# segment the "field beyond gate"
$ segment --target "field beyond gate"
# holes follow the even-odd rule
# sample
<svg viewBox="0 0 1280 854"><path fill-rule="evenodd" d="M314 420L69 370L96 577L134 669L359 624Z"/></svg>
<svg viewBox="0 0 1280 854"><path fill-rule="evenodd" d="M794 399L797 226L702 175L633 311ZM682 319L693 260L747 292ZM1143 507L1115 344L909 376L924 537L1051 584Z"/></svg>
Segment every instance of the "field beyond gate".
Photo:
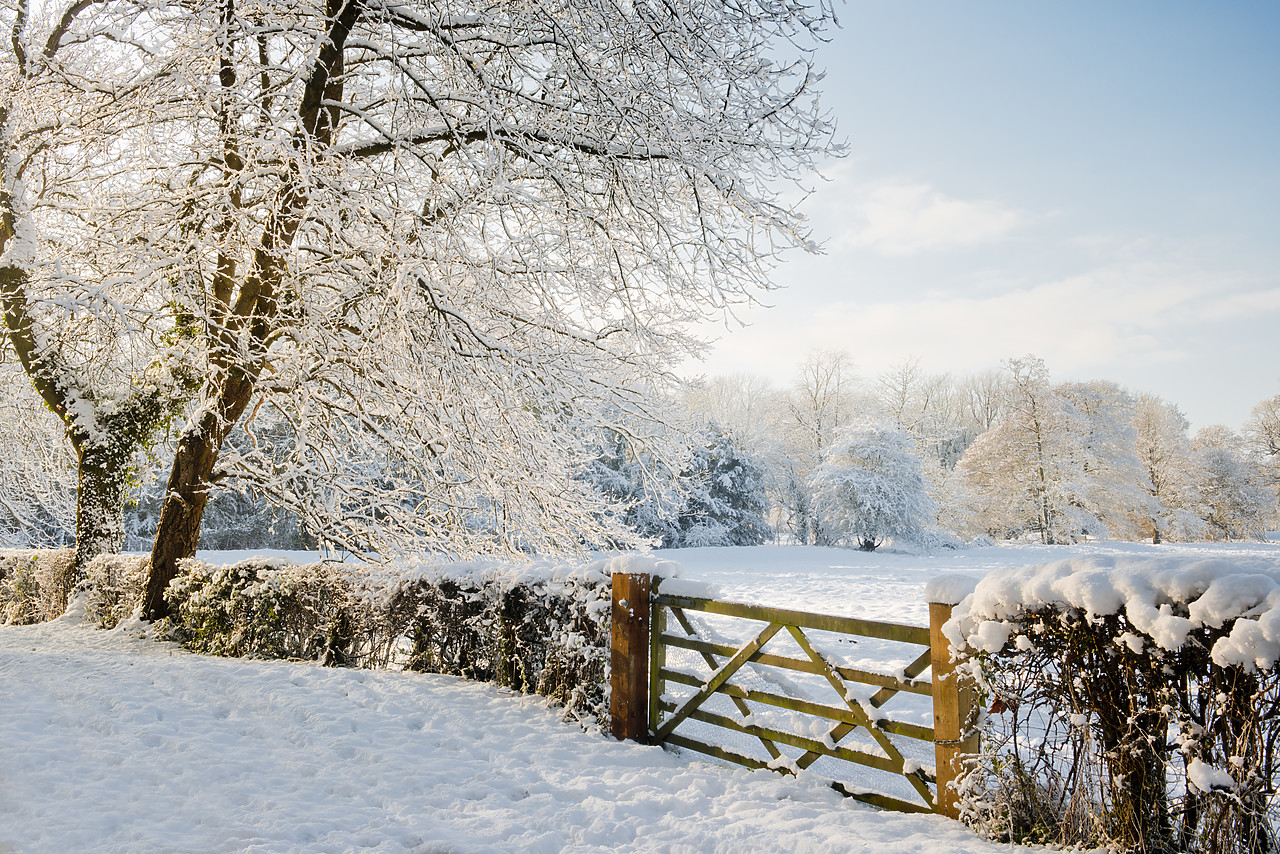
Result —
<svg viewBox="0 0 1280 854"><path fill-rule="evenodd" d="M954 794L947 785L955 776L958 752L976 752L974 736L963 737L961 722L970 719L969 695L953 676L949 652L938 630L950 613L950 606L931 606L931 628L756 606L649 590L648 576L614 576L614 734L687 749L750 768L821 775L845 795L889 810L954 813ZM938 799L938 767L943 768L942 799Z"/></svg>

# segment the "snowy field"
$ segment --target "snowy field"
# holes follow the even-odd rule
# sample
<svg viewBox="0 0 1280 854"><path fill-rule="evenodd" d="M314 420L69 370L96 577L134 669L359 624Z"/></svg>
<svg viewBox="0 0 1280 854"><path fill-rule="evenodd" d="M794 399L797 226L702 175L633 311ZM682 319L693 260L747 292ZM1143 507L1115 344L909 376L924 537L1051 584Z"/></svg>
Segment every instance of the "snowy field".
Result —
<svg viewBox="0 0 1280 854"><path fill-rule="evenodd" d="M885 549L870 553L853 550L796 546L763 546L751 548L715 548L660 551L656 553L684 565L686 578L716 584L720 599L927 626L929 613L923 590L930 580L950 572L980 578L994 568L1035 565L1090 554L1142 557L1174 556L1224 560L1263 572L1280 572L1280 542L1166 544L1158 545L1113 541L1065 546L1007 545L917 554Z"/></svg>
<svg viewBox="0 0 1280 854"><path fill-rule="evenodd" d="M817 780L748 772L585 733L537 701L448 677L331 669L302 664L206 658L137 637L136 627L101 633L67 618L43 626L0 628L0 852L379 851L760 851L1007 852L943 818L886 814L841 798ZM1088 553L1197 555L1276 572L1280 544L1150 546L1106 543L1080 547L999 547L924 555L791 547L687 550L661 553L685 565L685 578L717 584L724 598L924 624L924 583L947 571L978 576L997 566L1024 565Z"/></svg>

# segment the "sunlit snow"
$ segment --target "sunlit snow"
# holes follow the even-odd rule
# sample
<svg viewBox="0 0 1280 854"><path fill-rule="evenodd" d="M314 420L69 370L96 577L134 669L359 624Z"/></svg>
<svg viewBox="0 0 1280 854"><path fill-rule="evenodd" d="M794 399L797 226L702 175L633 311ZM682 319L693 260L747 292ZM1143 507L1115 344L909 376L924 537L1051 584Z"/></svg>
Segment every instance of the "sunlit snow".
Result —
<svg viewBox="0 0 1280 854"><path fill-rule="evenodd" d="M137 638L137 623L104 633L67 618L41 626L0 628L0 852L127 851L751 851L1006 852L947 819L884 813L842 798L817 779L730 768L585 732L539 701L450 677L324 668L304 663L243 661L195 656L171 645ZM1001 547L924 555L792 547L680 550L659 553L684 565L685 580L719 585L725 598L924 624L924 585L943 573L981 576L988 570L1092 553L1216 558L1246 564L1280 564L1280 546L1270 544L1163 546L1106 543L1067 547Z"/></svg>

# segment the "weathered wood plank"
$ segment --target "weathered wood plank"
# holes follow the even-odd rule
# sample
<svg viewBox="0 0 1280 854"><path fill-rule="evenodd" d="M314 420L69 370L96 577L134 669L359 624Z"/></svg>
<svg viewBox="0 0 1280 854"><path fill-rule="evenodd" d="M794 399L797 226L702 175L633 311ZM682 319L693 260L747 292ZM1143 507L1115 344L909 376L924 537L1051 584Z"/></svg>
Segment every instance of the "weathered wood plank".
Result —
<svg viewBox="0 0 1280 854"><path fill-rule="evenodd" d="M730 684L723 684L717 693L827 719L852 724L859 722L847 707L835 707L753 689L746 689ZM931 743L935 740L931 727L890 719L879 719L877 723L884 731ZM703 680L695 675L665 668L662 672L662 680L697 687L703 685Z"/></svg>
<svg viewBox="0 0 1280 854"><path fill-rule="evenodd" d="M659 593L654 600L664 605L766 622L776 622L800 627L929 646L929 628L792 610L692 597L667 595Z"/></svg>
<svg viewBox="0 0 1280 854"><path fill-rule="evenodd" d="M643 743L649 742L648 659L651 634L649 625L650 605L650 576L646 574L631 574L617 573L612 576L611 625L611 675L610 718L612 735L619 740L628 739Z"/></svg>
<svg viewBox="0 0 1280 854"><path fill-rule="evenodd" d="M964 773L965 756L978 753L980 745L975 723L974 692L971 680L964 678L951 657L950 645L941 628L950 619L953 605L930 602L930 620L934 641L931 648L934 692L935 761L938 780L938 812L953 819L959 816L957 783Z"/></svg>
<svg viewBox="0 0 1280 854"><path fill-rule="evenodd" d="M903 692L926 696L932 696L932 682L913 679L901 679L893 675L840 666L835 669L845 680L891 689L895 692ZM702 653L729 656L735 651L734 647L693 638L687 638L667 633L660 636L663 644ZM755 663L823 676L826 670L811 661L762 652L750 659Z"/></svg>
<svg viewBox="0 0 1280 854"><path fill-rule="evenodd" d="M666 611L662 606L652 605L650 617L650 647L649 662L650 672L648 726L651 734L660 724L661 711L658 702L664 690L663 675L665 670L666 646L661 639L665 631L666 619Z"/></svg>
<svg viewBox="0 0 1280 854"><path fill-rule="evenodd" d="M873 792L860 792L850 790L840 782L832 782L831 787L844 796L884 810L901 812L930 814L935 811L928 805L913 803L890 796Z"/></svg>

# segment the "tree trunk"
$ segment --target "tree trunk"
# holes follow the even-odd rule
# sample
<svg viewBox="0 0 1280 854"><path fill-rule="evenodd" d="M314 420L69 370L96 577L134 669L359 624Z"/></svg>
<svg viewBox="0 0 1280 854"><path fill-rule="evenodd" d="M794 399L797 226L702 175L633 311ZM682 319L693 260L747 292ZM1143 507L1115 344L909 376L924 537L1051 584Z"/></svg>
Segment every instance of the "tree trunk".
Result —
<svg viewBox="0 0 1280 854"><path fill-rule="evenodd" d="M87 566L92 559L101 554L119 554L123 544L123 507L128 487L129 472L128 459L121 460L118 446L104 448L94 445L82 445L79 450L75 559L73 566L71 584L84 580Z"/></svg>
<svg viewBox="0 0 1280 854"><path fill-rule="evenodd" d="M212 476L223 441L244 412L253 394L277 311L276 295L285 271L284 255L291 246L307 212L310 190L302 171L295 168L277 193L277 204L267 218L254 254L253 265L231 303L231 265L222 274L227 278L214 297L228 315L213 342L213 362L220 374L209 383L208 407L198 422L186 431L179 443L157 529L143 609L146 619L155 620L169 615L165 591L178 572L178 561L195 555ZM293 142L301 149L323 150L335 142L337 110L332 105L342 101L343 55L347 38L365 10L362 0L326 0L327 37L321 42L298 106L299 127ZM224 87L235 88L234 68L227 62L221 67L220 82ZM245 363L237 334L247 333L251 355ZM234 19L234 6L230 2L224 7L228 23Z"/></svg>
<svg viewBox="0 0 1280 854"><path fill-rule="evenodd" d="M179 442L164 499L150 561L150 568L143 605L144 618L153 621L170 615L164 592L178 573L178 561L194 556L199 541L202 518L207 502L213 473L224 439L243 413L252 395L254 384L249 378L228 381L222 388L216 409L209 409L195 425L186 431Z"/></svg>

